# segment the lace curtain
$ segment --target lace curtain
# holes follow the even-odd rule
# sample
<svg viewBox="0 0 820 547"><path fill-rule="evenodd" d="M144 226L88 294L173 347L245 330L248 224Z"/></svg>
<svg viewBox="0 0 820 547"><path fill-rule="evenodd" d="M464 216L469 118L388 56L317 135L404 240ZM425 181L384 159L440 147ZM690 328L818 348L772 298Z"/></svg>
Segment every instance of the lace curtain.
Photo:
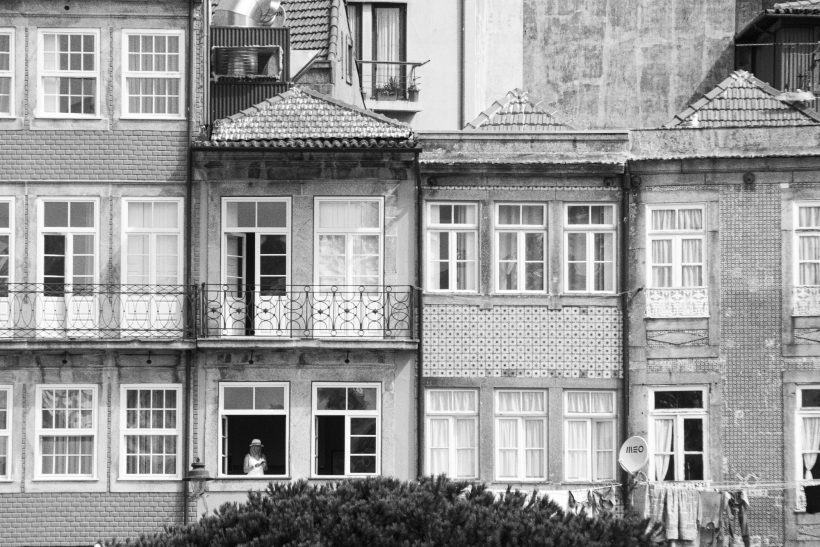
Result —
<svg viewBox="0 0 820 547"><path fill-rule="evenodd" d="M659 481L664 480L667 474L671 458L674 422L672 419L654 419L654 444L653 448L654 456L654 480Z"/></svg>

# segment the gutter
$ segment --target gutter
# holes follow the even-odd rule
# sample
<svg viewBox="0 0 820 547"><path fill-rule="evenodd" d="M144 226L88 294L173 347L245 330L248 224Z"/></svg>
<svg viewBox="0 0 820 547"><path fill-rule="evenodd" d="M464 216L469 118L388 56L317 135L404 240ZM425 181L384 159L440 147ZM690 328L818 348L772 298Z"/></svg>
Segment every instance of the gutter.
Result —
<svg viewBox="0 0 820 547"><path fill-rule="evenodd" d="M424 391L422 383L423 373L423 286L422 278L423 272L422 258L423 246L422 222L423 199L419 158L420 149L416 156L416 254L416 279L417 295L416 302L417 308L418 328L417 341L418 339L416 383L416 403L417 417L416 421L417 451L416 457L417 477L421 478L424 473Z"/></svg>
<svg viewBox="0 0 820 547"><path fill-rule="evenodd" d="M458 57L459 76L458 87L458 130L464 129L465 124L465 89L466 85L465 66L465 50L466 46L465 17L465 0L459 0L458 9L459 30Z"/></svg>
<svg viewBox="0 0 820 547"><path fill-rule="evenodd" d="M191 246L192 236L192 225L193 159L192 140L193 134L192 125L194 114L194 83L196 79L196 70L193 63L194 57L193 51L195 43L194 36L194 0L189 0L188 35L188 41L186 55L186 61L190 77L187 88L186 143L187 160L186 173L186 195L184 213L184 231L185 259L184 280L186 287L192 287L192 263L193 255ZM183 472L187 473L187 464L191 458L191 430L192 412L191 408L192 392L192 350L187 348L184 352L185 370L185 382L183 408L185 409L183 427L183 454L181 460L186 467ZM188 508L189 498L187 482L183 482L182 508L184 525L188 525ZM194 302L188 301L187 308L189 325L194 326ZM197 299L197 294L194 290L193 299Z"/></svg>
<svg viewBox="0 0 820 547"><path fill-rule="evenodd" d="M621 438L624 443L629 436L630 430L629 424L630 408L630 363L629 340L630 336L629 309L630 300L629 295L629 247L630 213L629 209L630 201L630 194L632 189L630 164L628 160L624 165L624 172L622 176L620 212L621 216L619 244L620 253L619 279L622 320L622 337L621 341L622 353L622 379ZM624 507L629 510L631 497L630 492L632 487L629 474L621 468L621 484L625 485L622 491Z"/></svg>

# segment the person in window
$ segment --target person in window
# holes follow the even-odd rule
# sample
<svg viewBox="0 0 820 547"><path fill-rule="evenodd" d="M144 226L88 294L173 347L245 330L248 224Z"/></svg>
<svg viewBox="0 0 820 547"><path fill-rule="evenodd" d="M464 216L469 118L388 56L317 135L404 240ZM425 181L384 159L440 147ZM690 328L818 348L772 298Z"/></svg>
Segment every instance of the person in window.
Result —
<svg viewBox="0 0 820 547"><path fill-rule="evenodd" d="M265 474L267 467L266 459L263 453L262 454L263 445L259 439L253 439L249 448L249 453L245 457L243 467L245 474L251 476L258 475L260 476Z"/></svg>

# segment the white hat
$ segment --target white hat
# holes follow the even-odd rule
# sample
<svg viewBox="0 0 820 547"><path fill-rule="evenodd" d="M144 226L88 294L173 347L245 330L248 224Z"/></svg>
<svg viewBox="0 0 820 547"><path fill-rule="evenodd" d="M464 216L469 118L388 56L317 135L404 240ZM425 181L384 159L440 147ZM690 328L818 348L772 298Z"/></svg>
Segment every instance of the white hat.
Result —
<svg viewBox="0 0 820 547"><path fill-rule="evenodd" d="M253 439L250 445L251 447L253 446L257 446L261 447L265 446L262 443L260 439Z"/></svg>

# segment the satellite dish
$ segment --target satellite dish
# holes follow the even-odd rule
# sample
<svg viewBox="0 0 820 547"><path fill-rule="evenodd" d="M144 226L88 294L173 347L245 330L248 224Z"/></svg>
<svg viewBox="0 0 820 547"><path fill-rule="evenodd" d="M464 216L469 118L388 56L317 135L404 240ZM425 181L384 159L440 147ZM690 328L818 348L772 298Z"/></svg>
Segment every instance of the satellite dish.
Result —
<svg viewBox="0 0 820 547"><path fill-rule="evenodd" d="M624 470L631 474L634 474L644 467L648 461L649 456L647 443L645 439L639 436L633 436L628 439L622 444L619 454L619 463Z"/></svg>

